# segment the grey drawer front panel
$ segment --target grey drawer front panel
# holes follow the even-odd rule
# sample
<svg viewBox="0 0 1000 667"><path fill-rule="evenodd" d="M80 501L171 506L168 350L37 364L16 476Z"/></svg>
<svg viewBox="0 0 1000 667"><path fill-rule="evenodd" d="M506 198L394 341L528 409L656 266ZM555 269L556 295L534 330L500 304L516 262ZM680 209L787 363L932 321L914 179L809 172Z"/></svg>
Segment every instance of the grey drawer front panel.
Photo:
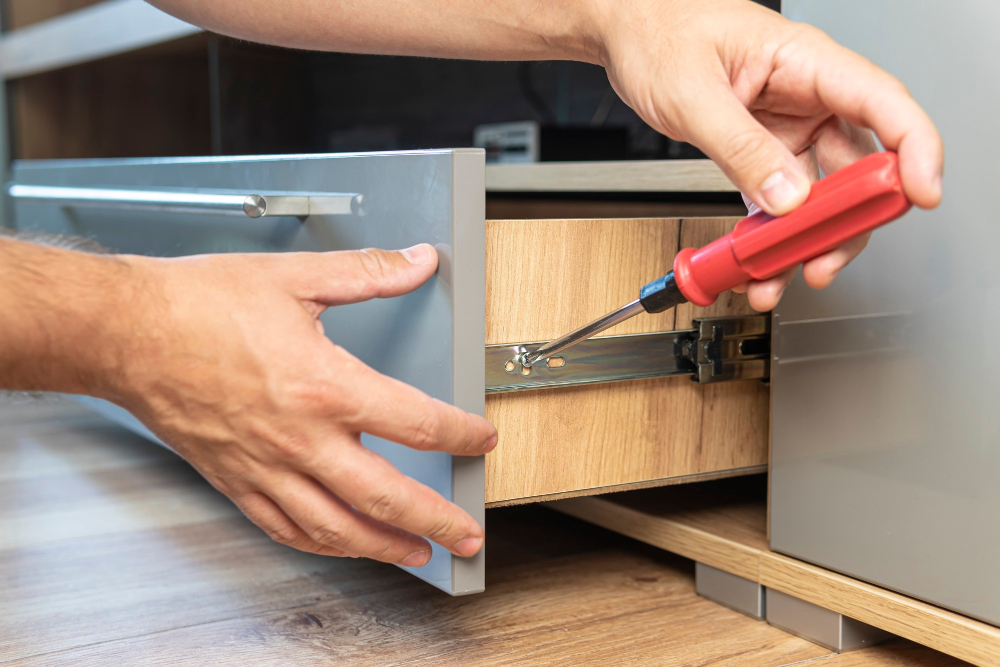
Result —
<svg viewBox="0 0 1000 667"><path fill-rule="evenodd" d="M442 259L438 275L415 293L402 297L328 309L322 320L329 337L379 371L417 387L435 397L480 415L484 414L484 374L485 304L484 153L479 149L377 154L95 161L25 162L15 164L14 179L18 184L72 187L244 191L248 194L266 192L357 193L363 196L363 207L353 214L263 218L73 206L19 199L14 212L18 228L89 237L119 252L164 256L224 252L321 251L378 247L396 249L422 242L436 244ZM400 470L432 487L470 512L480 523L485 521L483 458L455 458L443 453L419 452L366 436L364 444L388 457ZM458 560L436 545L430 564L412 573L452 594L479 592L484 586L484 556Z"/></svg>
<svg viewBox="0 0 1000 667"><path fill-rule="evenodd" d="M1000 237L996 216L996 156L1000 141L994 117L1000 101L1000 71L994 45L1000 14L998 3L915 3L904 0L844 0L839 3L783 0L782 11L791 19L809 22L901 78L941 129L947 152L944 199L937 211L914 211L873 236L870 246L831 288L816 293L797 279L775 311L772 380L772 446L770 538L771 548L1000 625L1000 533L995 529L1000 511L1000 349L995 342L1000 326L1000 265L994 256Z"/></svg>

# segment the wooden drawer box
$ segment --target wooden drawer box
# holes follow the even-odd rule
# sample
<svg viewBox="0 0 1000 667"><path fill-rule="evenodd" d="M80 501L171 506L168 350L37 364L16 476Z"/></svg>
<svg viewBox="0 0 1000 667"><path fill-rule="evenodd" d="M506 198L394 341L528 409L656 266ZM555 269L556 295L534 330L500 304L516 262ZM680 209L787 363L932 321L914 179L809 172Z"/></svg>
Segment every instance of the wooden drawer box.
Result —
<svg viewBox="0 0 1000 667"><path fill-rule="evenodd" d="M488 395L485 414L499 428L500 446L486 458L486 506L502 505L673 483L762 470L767 461L768 388L758 381L699 385L684 376L586 386ZM486 344L550 340L635 298L640 285L671 270L674 255L681 247L700 246L730 231L738 218L706 218L581 220L488 220L486 224ZM687 305L655 315L640 315L608 331L607 335L657 332L690 328L692 317L752 314L744 296L728 293L709 309Z"/></svg>
<svg viewBox="0 0 1000 667"><path fill-rule="evenodd" d="M635 298L641 285L667 272L679 247L706 243L731 229L735 218L642 218L486 220L483 151L457 149L393 154L377 154L17 163L12 189L17 227L88 236L117 251L155 255L181 255L210 252L319 251L369 247L403 248L418 242L436 243L442 260L437 278L408 296L328 309L322 321L333 340L376 369L469 411L487 415L499 428L501 445L484 460L415 451L367 436L364 443L483 521L486 507L754 472L766 464L768 392L759 381L703 385L678 377L485 395L484 344L518 344L551 339ZM674 331L691 327L692 317L750 313L743 298L730 295L709 309L682 307L657 315L641 315L604 335ZM482 589L482 558L457 559L436 550L430 564L416 573L453 594ZM96 408L138 429L136 421L114 406L99 403Z"/></svg>

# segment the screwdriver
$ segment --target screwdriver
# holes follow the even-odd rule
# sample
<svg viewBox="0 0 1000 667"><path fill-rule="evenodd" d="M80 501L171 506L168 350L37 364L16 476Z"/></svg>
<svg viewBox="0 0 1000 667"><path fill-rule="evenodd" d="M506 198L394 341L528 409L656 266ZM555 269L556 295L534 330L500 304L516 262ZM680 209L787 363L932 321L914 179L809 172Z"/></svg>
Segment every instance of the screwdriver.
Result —
<svg viewBox="0 0 1000 667"><path fill-rule="evenodd" d="M521 356L520 363L528 368L642 312L658 313L686 302L701 306L712 305L721 293L751 280L765 280L832 250L848 241L871 231L905 214L911 205L903 192L899 176L897 154L886 151L872 154L814 183L805 202L790 213L776 218L761 212L740 221L732 232L699 249L685 248L676 255L672 272L643 286L638 299L574 331Z"/></svg>

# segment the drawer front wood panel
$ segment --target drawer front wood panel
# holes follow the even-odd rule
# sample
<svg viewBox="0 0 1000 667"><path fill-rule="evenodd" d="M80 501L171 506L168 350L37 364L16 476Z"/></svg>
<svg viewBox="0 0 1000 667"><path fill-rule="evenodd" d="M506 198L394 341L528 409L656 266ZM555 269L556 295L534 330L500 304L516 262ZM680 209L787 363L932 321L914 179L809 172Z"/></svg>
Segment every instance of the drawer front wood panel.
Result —
<svg viewBox="0 0 1000 667"><path fill-rule="evenodd" d="M191 158L150 160L93 160L85 162L18 162L14 169L15 182L36 193L14 197L17 229L88 237L116 251L165 256L226 252L328 251L370 247L403 248L425 241L439 246L443 260L437 276L415 292L393 299L380 299L328 309L321 317L326 332L336 342L374 369L468 411L483 414L485 377L482 359L484 334L484 152L459 150L366 155L279 156L256 158ZM455 457L443 452L418 451L364 434L361 442L386 457L395 467L485 521L482 457ZM251 218L244 215L245 198L260 192L282 194L299 202L314 195L363 197L364 207L300 217L279 215ZM453 594L476 592L484 587L485 555L458 559L436 544L430 563L412 573ZM221 215L218 208L195 203L179 208L162 205L164 192L196 202L207 193L227 193L238 202L232 215ZM158 203L142 210L122 206L121 188L139 191ZM90 205L67 204L60 190L87 191ZM102 405L101 411L131 428L137 427L117 406Z"/></svg>
<svg viewBox="0 0 1000 667"><path fill-rule="evenodd" d="M489 395L485 414L499 428L501 445L486 458L486 505L511 504L742 473L767 464L769 388L757 381L700 386L683 377ZM669 271L678 248L702 245L730 231L739 218L487 221L487 344L548 340L636 298L639 286ZM640 315L601 335L645 333L691 327L692 318L753 313L743 295L727 294L709 309L687 305L656 315Z"/></svg>

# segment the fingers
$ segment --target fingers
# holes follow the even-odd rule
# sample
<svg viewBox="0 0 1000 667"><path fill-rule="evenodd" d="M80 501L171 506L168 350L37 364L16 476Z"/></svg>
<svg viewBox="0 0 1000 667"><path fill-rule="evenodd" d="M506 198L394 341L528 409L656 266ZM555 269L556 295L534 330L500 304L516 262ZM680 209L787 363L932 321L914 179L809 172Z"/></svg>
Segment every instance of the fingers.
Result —
<svg viewBox="0 0 1000 667"><path fill-rule="evenodd" d="M899 81L861 56L827 39L825 47L817 54L815 84L818 97L827 108L847 122L873 129L885 147L898 152L900 163L900 174L907 197L919 207L932 208L940 203L944 155L942 140L931 120Z"/></svg>
<svg viewBox="0 0 1000 667"><path fill-rule="evenodd" d="M309 464L309 471L321 484L334 491L341 499L372 519L391 525L415 535L423 536L441 545L458 556L472 556L481 549L484 538L483 529L471 516L430 488L404 475L378 454L359 445L347 455L342 452L333 460L331 450Z"/></svg>
<svg viewBox="0 0 1000 667"><path fill-rule="evenodd" d="M796 274L799 267L795 267L776 277L763 281L758 281L750 283L746 291L749 303L753 309L759 312L765 312L773 310L780 300L781 296Z"/></svg>
<svg viewBox="0 0 1000 667"><path fill-rule="evenodd" d="M876 146L870 131L853 126L835 117L831 117L815 132L815 151L805 149L796 156L812 180L818 178L818 167L828 175L875 151ZM870 235L865 235L849 242L831 252L803 264L803 276L809 286L818 289L828 287L842 269L860 254L867 245ZM752 307L759 311L771 310L775 307L795 273L791 272L771 280L745 284L732 288L734 293L747 293ZM743 198L751 216L761 209L743 193Z"/></svg>
<svg viewBox="0 0 1000 667"><path fill-rule="evenodd" d="M435 248L428 244L420 244L401 251L390 251L374 249L320 253L296 253L283 255L284 269L290 286L299 298L330 306L360 302L376 298L388 298L409 293L424 284L436 271L438 258Z"/></svg>
<svg viewBox="0 0 1000 667"><path fill-rule="evenodd" d="M868 243L871 235L867 234L850 241L830 252L803 264L803 277L808 285L815 289L824 289L832 283L840 272L864 250ZM765 281L752 282L733 288L734 292L747 294L750 306L759 312L774 310L794 276L797 269L792 269L779 276Z"/></svg>
<svg viewBox="0 0 1000 667"><path fill-rule="evenodd" d="M818 164L825 174L833 173L876 151L877 146L870 130L861 128L851 125L836 117L831 117L817 130L815 138L815 153Z"/></svg>
<svg viewBox="0 0 1000 667"><path fill-rule="evenodd" d="M412 567L424 566L431 558L431 545L419 537L380 522L353 508L308 476L299 474L287 474L269 480L268 495L275 500L286 515L294 520L301 531L312 542L325 548L351 555Z"/></svg>
<svg viewBox="0 0 1000 667"><path fill-rule="evenodd" d="M429 396L414 387L379 373L342 351L337 352L349 358L349 362L339 361L338 365L344 368L345 375L352 378L355 406L350 415L343 415L344 422L358 432L363 432L423 451L439 451L461 456L474 456L486 454L498 444L497 430L488 420Z"/></svg>
<svg viewBox="0 0 1000 667"><path fill-rule="evenodd" d="M771 215L779 215L789 212L805 200L809 192L810 181L793 154L777 137L760 124L734 94L727 81L723 78L712 85L710 91L700 90L685 98L679 111L685 130L685 137L700 148L719 165L739 189Z"/></svg>
<svg viewBox="0 0 1000 667"><path fill-rule="evenodd" d="M277 505L265 495L259 492L250 492L232 499L247 517L267 534L273 541L304 551L328 556L341 557L349 554L338 548L321 544L311 538Z"/></svg>
<svg viewBox="0 0 1000 667"><path fill-rule="evenodd" d="M858 256L867 245L870 238L870 233L850 241L830 252L805 263L803 267L803 276L807 284L815 289L823 289L829 286L834 280L839 272Z"/></svg>

